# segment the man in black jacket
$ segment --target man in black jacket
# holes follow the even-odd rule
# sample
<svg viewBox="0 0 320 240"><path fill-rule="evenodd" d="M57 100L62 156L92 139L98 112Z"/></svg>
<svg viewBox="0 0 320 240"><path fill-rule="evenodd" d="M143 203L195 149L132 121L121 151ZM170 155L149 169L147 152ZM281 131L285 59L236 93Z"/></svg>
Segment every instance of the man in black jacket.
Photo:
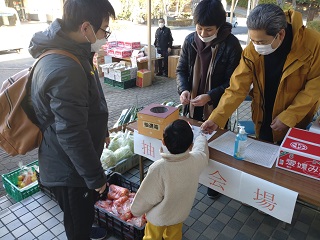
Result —
<svg viewBox="0 0 320 240"><path fill-rule="evenodd" d="M103 228L92 228L94 217L94 204L98 193L103 193L106 188L106 181L104 171L101 165L100 158L104 145L109 143L108 124L108 108L98 75L91 65L91 51L97 52L109 36L109 17L115 17L114 9L108 0L67 0L64 4L63 15L62 19L56 19L46 30L35 33L30 42L29 51L34 58L38 58L43 52L52 49L60 49L71 53L79 60L80 64L68 56L53 54L46 56L39 61L34 71L31 88L32 102L38 121L42 126L48 122L52 123L43 132L43 140L39 148L38 155L40 171L40 179L42 184L51 189L64 214L64 221L65 231L68 239L77 240L102 239L107 234Z"/></svg>
<svg viewBox="0 0 320 240"><path fill-rule="evenodd" d="M170 28L166 27L165 24L165 20L161 17L158 22L159 26L159 27L156 31L155 36L155 40L154 44L157 49L157 53L162 55L161 56L163 57L163 62L162 59L158 60L158 71L157 76L161 76L163 75L167 77L168 75L168 55L171 51L173 40Z"/></svg>
<svg viewBox="0 0 320 240"><path fill-rule="evenodd" d="M224 91L229 85L230 78L234 70L239 63L242 51L241 45L238 40L231 32L232 26L226 22L226 13L220 0L203 0L197 6L194 13L194 22L196 26L196 31L188 35L185 39L180 56L176 71L177 77L178 91L180 95L180 101L184 106L184 114L199 121L205 121L217 105ZM212 198L218 197L219 193L208 188L208 196Z"/></svg>

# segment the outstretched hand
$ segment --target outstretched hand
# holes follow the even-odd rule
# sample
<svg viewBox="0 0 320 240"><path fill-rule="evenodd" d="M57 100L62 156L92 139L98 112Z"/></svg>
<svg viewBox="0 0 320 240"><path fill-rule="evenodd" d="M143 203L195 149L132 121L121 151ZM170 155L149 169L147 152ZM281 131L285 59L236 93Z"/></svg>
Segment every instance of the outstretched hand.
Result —
<svg viewBox="0 0 320 240"><path fill-rule="evenodd" d="M190 103L190 92L186 90L182 92L180 96L180 100L181 104L186 105Z"/></svg>
<svg viewBox="0 0 320 240"><path fill-rule="evenodd" d="M210 135L213 131L217 130L218 126L218 125L211 120L207 120L201 125L200 129L201 127L201 130L205 133L209 133Z"/></svg>
<svg viewBox="0 0 320 240"><path fill-rule="evenodd" d="M203 106L211 100L210 96L207 94L202 94L200 95L195 98L191 100L190 101L192 105L196 106L200 107L198 106Z"/></svg>

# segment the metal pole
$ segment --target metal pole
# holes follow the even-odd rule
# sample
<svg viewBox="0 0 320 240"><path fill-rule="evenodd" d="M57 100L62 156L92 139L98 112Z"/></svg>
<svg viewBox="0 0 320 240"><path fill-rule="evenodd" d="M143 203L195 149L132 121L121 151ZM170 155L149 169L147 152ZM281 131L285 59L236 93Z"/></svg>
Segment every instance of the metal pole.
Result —
<svg viewBox="0 0 320 240"><path fill-rule="evenodd" d="M152 70L151 54L151 0L148 0L148 17L147 21L148 27L148 68L152 73L151 68Z"/></svg>
<svg viewBox="0 0 320 240"><path fill-rule="evenodd" d="M230 10L230 22L232 25L233 17L235 3L235 0L232 0Z"/></svg>

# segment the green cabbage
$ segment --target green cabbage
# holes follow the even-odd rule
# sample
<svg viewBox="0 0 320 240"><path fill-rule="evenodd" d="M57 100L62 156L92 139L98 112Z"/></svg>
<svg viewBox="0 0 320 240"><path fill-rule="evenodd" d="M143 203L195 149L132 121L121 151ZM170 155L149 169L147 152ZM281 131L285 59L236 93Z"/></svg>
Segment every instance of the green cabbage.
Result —
<svg viewBox="0 0 320 240"><path fill-rule="evenodd" d="M131 157L133 155L133 151L131 149L129 145L128 145L121 147L114 152L114 155L117 161L117 162L124 159Z"/></svg>

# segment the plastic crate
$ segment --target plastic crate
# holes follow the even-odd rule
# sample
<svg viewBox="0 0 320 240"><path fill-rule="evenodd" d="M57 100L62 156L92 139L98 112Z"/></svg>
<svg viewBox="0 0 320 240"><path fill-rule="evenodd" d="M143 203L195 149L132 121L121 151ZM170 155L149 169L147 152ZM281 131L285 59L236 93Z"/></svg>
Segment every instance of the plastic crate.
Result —
<svg viewBox="0 0 320 240"><path fill-rule="evenodd" d="M123 89L126 89L131 88L136 86L136 80L135 78L133 79L122 82L117 81L104 77L104 83L105 83L111 86L116 87Z"/></svg>
<svg viewBox="0 0 320 240"><path fill-rule="evenodd" d="M39 188L38 181L36 181L21 189L17 186L18 181L18 177L20 173L21 169L18 169L6 174L3 174L2 177L3 185L8 195L12 197L14 200L18 202L30 196L39 191ZM38 166L38 162L37 160L25 166L31 167L35 165ZM35 170L35 168L32 169Z"/></svg>
<svg viewBox="0 0 320 240"><path fill-rule="evenodd" d="M137 227L130 224L113 215L102 208L95 206L95 219L99 226L104 227L110 232L121 237L121 239L126 240L141 240L144 235L144 227ZM118 173L115 172L110 175L108 182L109 184L113 184L127 188L131 192L137 192L139 185L130 181Z"/></svg>
<svg viewBox="0 0 320 240"><path fill-rule="evenodd" d="M109 78L105 77L104 78L104 83L105 83L111 86L114 86L113 82L115 81Z"/></svg>

